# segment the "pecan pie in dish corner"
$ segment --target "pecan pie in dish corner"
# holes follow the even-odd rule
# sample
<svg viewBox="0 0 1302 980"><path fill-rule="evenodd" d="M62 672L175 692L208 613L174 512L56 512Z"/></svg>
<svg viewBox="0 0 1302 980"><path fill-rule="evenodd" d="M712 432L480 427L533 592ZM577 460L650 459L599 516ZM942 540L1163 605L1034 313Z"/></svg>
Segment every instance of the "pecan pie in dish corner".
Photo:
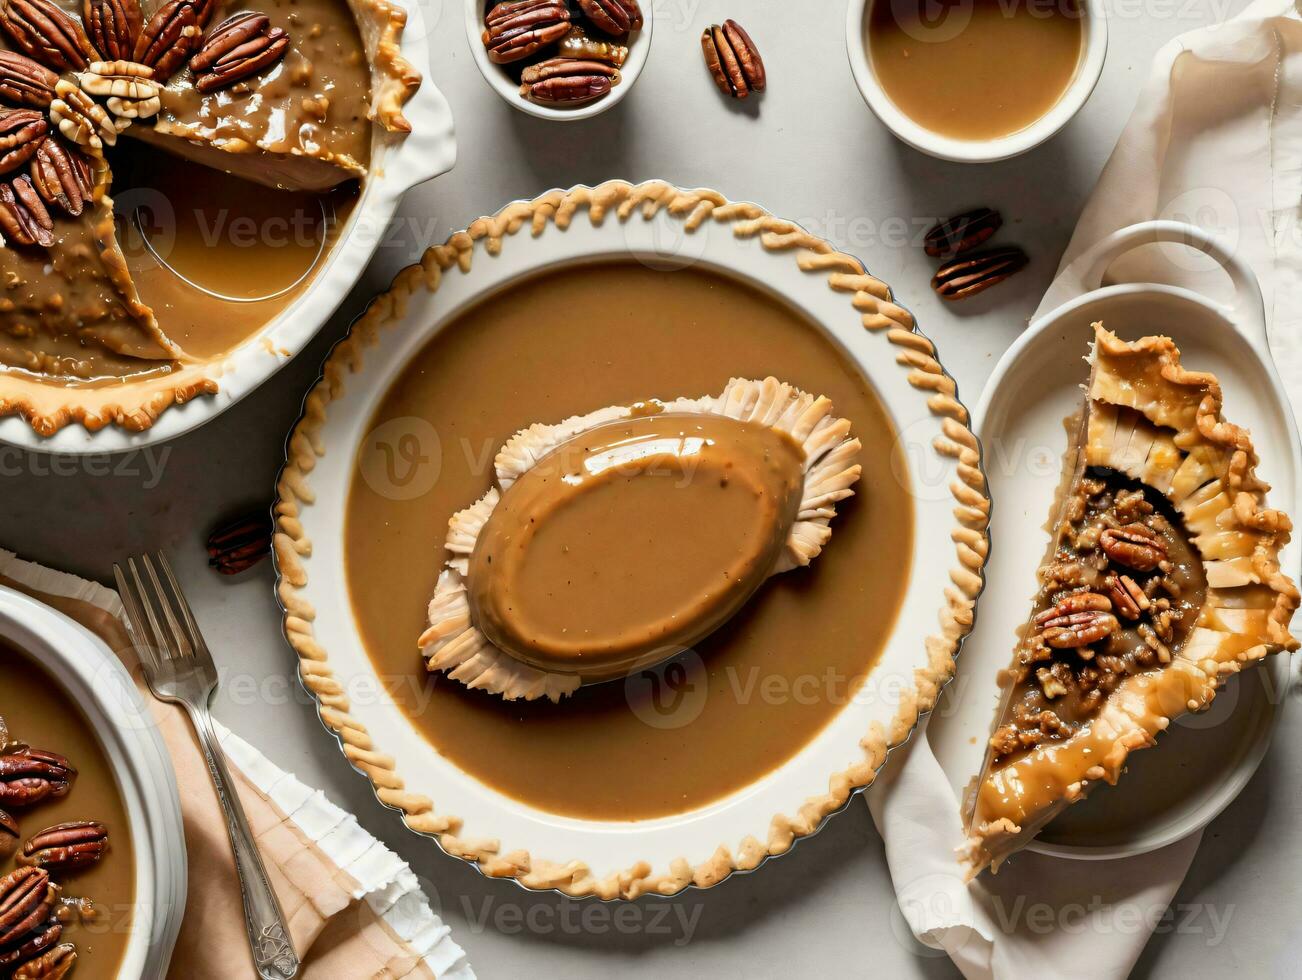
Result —
<svg viewBox="0 0 1302 980"><path fill-rule="evenodd" d="M1248 431L1222 418L1222 392L1215 376L1183 369L1178 349L1167 337L1148 336L1129 344L1095 323L1096 336L1085 404L1076 424L1053 521L1049 553L1038 571L1040 589L1004 680L1005 691L983 769L967 800L968 841L962 856L973 874L992 868L1029 842L1055 816L1102 782L1116 783L1131 751L1160 744L1156 737L1179 715L1208 708L1225 679L1275 653L1299 648L1288 627L1300 600L1297 586L1281 570L1278 555L1290 539L1291 520L1266 504L1270 487L1257 477L1258 456Z"/></svg>
<svg viewBox="0 0 1302 980"><path fill-rule="evenodd" d="M407 12L385 0L144 0L0 0L0 416L19 414L44 436L76 421L92 431L114 423L128 430L147 429L168 406L219 390L224 355L250 339L303 294L331 251L370 171L372 155L411 130L403 108L420 84L420 76L398 50Z"/></svg>

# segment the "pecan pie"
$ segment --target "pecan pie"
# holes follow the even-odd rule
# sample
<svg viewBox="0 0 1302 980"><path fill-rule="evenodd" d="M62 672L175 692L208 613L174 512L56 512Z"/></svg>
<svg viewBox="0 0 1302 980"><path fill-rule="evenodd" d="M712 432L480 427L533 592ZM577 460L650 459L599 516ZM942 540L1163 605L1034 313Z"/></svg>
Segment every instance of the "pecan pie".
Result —
<svg viewBox="0 0 1302 980"><path fill-rule="evenodd" d="M290 193L323 193L365 179L374 143L401 138L410 128L402 110L420 78L398 51L406 13L388 0L143 0L33 0L0 0L0 327L0 415L21 414L46 435L75 419L91 429L112 423L135 429L147 427L171 403L216 390L216 383L198 371L178 376L178 369L213 359L231 346L191 344L196 324L222 324L242 301L176 273L166 289L149 288L123 237L136 231L114 213L115 168L134 174L126 185L128 199L158 200L179 211L167 181L183 156L196 200L206 187L229 189L232 176ZM111 403L95 409L77 405L76 391L125 378L141 382L135 404ZM255 310L240 341L277 313L286 300ZM208 250L213 264L238 254L235 244Z"/></svg>
<svg viewBox="0 0 1302 980"><path fill-rule="evenodd" d="M1281 571L1277 555L1290 538L1291 520L1267 505L1268 486L1255 474L1259 459L1248 432L1221 417L1222 392L1214 376L1185 370L1173 342L1153 335L1128 344L1096 323L1092 373L1071 449L1048 554L1038 573L1040 588L1006 676L1007 686L984 766L968 803L968 840L964 856L973 874L997 865L1027 842L1056 815L1102 782L1116 783L1131 751L1156 745L1156 736L1181 714L1206 708L1226 678L1274 653L1298 648L1288 626L1300 600L1296 585Z"/></svg>

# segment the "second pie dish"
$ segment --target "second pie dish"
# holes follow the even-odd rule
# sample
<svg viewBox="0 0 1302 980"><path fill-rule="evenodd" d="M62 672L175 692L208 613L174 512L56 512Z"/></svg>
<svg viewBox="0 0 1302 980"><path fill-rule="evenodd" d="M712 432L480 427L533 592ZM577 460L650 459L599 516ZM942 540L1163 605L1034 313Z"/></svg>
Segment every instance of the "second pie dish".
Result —
<svg viewBox="0 0 1302 980"><path fill-rule="evenodd" d="M385 0L230 1L220 0L6 0L0 8L0 236L6 293L0 319L0 439L41 450L103 452L166 438L206 421L265 380L308 341L360 273L405 190L452 165L451 117L441 96L422 75L426 55L419 13Z"/></svg>
<svg viewBox="0 0 1302 980"><path fill-rule="evenodd" d="M951 672L982 583L987 505L978 449L950 379L907 312L852 258L756 206L728 201L713 191L614 183L555 191L475 222L402 274L333 353L290 441L279 489L276 556L288 635L305 682L348 758L410 826L491 875L576 896L628 897L709 885L756 866L816 830L873 777ZM606 680L609 660L559 691L517 670L503 685L475 659L487 650L467 629L464 606L444 617L439 593L454 572L471 586L503 552L478 550L460 531L519 542L508 530L516 506L542 506L532 551L508 580L528 590L541 569L567 599L522 610L489 594L453 600L494 605L509 627L488 639L525 662L565 665L579 610L648 593L656 616L683 608L703 610L704 629L671 638L678 649L642 657L627 676ZM754 545L718 588L707 572L719 560L718 527ZM696 459L682 496L658 491L641 446L673 481L676 460ZM575 513L621 522L598 548L566 522ZM618 518L623 478L654 517L641 523ZM455 664L430 648L445 636L469 637L476 647ZM636 462L608 477L608 450ZM631 554L652 556L644 566L602 562ZM555 576L563 551L573 575Z"/></svg>

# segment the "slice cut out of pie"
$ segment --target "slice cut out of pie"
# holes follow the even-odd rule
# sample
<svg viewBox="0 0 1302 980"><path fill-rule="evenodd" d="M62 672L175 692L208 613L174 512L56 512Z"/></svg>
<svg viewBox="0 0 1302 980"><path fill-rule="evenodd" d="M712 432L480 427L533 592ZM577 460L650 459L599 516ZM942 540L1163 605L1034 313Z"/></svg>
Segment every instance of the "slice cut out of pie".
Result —
<svg viewBox="0 0 1302 980"><path fill-rule="evenodd" d="M1297 586L1281 571L1278 555L1290 538L1291 520L1266 504L1269 487L1255 475L1259 460L1248 431L1222 418L1222 392L1214 375L1185 371L1173 341L1152 335L1128 344L1098 323L1085 402L1067 453L1047 557L1038 572L1040 588L1015 652L985 763L966 801L968 839L961 855L971 874L994 868L1029 841L1056 815L1102 782L1116 783L1131 751L1149 747L1176 716L1206 708L1226 678L1276 652L1298 649L1288 627L1300 600Z"/></svg>
<svg viewBox="0 0 1302 980"><path fill-rule="evenodd" d="M328 224L359 196L376 148L401 139L412 129L402 110L422 80L399 50L407 12L389 0L0 0L0 417L17 413L44 436L75 420L91 431L113 422L127 429L147 429L165 407L218 389L207 367L274 317L309 279L294 273L254 297L217 290L166 264L202 242L204 267L227 269L292 267L273 208L205 198L220 171L263 185L243 195L269 201L265 187L317 195L301 238ZM189 166L192 199L177 199L172 172ZM113 169L121 163L128 178L115 218ZM242 239L232 230L244 211L263 216ZM147 217L157 225L147 248L141 246ZM151 273L165 266L173 276L163 288ZM199 214L212 234L194 235L194 214ZM227 333L210 325L238 323Z"/></svg>

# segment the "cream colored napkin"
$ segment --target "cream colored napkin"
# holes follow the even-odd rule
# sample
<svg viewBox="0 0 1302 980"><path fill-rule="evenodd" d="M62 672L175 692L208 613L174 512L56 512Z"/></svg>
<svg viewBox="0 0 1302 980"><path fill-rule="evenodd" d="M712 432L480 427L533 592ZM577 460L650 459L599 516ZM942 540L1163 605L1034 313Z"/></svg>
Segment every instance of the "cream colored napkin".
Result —
<svg viewBox="0 0 1302 980"><path fill-rule="evenodd" d="M1059 271L1091 245L1124 226L1154 218L1188 221L1218 235L1258 273L1265 298L1273 353L1296 412L1302 405L1302 74L1302 19L1288 0L1260 0L1236 20L1181 36L1158 52L1152 74L1080 220ZM922 944L948 953L967 978L1124 976L1130 971L1186 874L1201 839L1200 833L1154 853L1122 861L1080 862L1023 852L998 873L967 886L952 856L963 838L958 802L931 749L924 726L868 793L869 808L882 836L903 919ZM1212 266L1169 248L1149 248L1115 264L1114 281L1165 281L1217 292ZM1073 298L1061 276L1048 290L1037 316Z"/></svg>
<svg viewBox="0 0 1302 980"><path fill-rule="evenodd" d="M305 965L300 975L307 980L429 978L473 980L474 975L446 925L431 909L410 867L357 824L357 820L273 764L251 745L218 725L246 812L272 883L287 916L294 945ZM236 871L217 798L192 729L179 708L153 700L146 692L175 767L182 805L189 866L187 909L168 976L177 980L215 980L255 975L247 940ZM64 613L103 639L120 656L134 677L141 678L122 620L122 607L117 594L93 582L18 559L0 548L0 585L16 588Z"/></svg>

